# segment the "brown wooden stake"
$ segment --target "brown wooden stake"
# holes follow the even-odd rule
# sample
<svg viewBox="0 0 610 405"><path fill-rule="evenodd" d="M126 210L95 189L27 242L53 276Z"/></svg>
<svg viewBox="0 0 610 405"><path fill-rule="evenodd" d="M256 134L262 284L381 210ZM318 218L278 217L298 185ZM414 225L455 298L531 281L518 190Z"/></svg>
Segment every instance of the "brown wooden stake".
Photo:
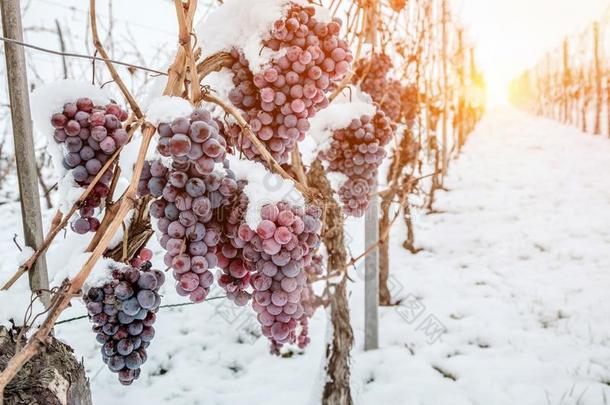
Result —
<svg viewBox="0 0 610 405"><path fill-rule="evenodd" d="M443 100L442 123L441 156L442 162L440 166L441 171L441 175L439 180L441 185L444 184L444 177L446 176L448 168L448 124L449 103L448 66L448 7L447 0L442 0L442 53L441 57L442 61L442 96Z"/></svg>
<svg viewBox="0 0 610 405"><path fill-rule="evenodd" d="M571 83L571 76L569 64L569 49L568 40L566 37L563 43L563 72L562 95L561 120L563 122L569 122L569 99L570 95L569 94Z"/></svg>
<svg viewBox="0 0 610 405"><path fill-rule="evenodd" d="M25 244L36 251L43 243L43 235L39 191L37 181L37 168L34 147L32 123L29 100L26 62L23 48L15 44L5 43L5 54L13 133L20 198L21 211ZM20 5L20 0L4 0L0 3L2 14L3 36L22 42L23 38ZM29 273L29 283L33 292L50 289L45 257L40 255L31 267ZM50 303L50 297L47 292L39 293L42 302L46 306Z"/></svg>
<svg viewBox="0 0 610 405"><path fill-rule="evenodd" d="M600 59L599 38L599 23L595 22L593 26L593 30L594 36L593 40L594 42L594 55L595 75L596 99L595 114L594 135L601 135L601 114L603 101L602 72Z"/></svg>

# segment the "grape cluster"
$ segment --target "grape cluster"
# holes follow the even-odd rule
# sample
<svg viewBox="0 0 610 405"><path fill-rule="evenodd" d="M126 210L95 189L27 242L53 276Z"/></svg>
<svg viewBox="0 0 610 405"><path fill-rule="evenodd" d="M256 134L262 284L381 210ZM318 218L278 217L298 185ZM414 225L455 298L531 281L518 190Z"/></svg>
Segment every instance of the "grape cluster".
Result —
<svg viewBox="0 0 610 405"><path fill-rule="evenodd" d="M132 265L112 269L112 280L100 287L91 287L84 296L84 299L90 320L94 323L93 331L97 333L97 341L103 345L101 349L103 361L112 372L118 373L119 381L124 385L129 385L139 377L141 365L146 361L147 357L146 349L155 335L154 324L161 299L158 292L165 279L163 272L151 269L150 259L153 255L149 249L142 249L138 258L134 259ZM133 263L140 265L135 267Z"/></svg>
<svg viewBox="0 0 610 405"><path fill-rule="evenodd" d="M157 129L160 136L157 149L162 156L171 157L173 162L181 164L191 162L200 174L212 173L215 163L220 163L224 161L227 147L221 124L213 118L210 112L205 109L195 109L188 118L184 117L176 118L170 123L160 123Z"/></svg>
<svg viewBox="0 0 610 405"><path fill-rule="evenodd" d="M216 254L223 228L215 221L215 215L237 191L237 184L229 170L201 174L195 164L189 163L182 165L174 162L172 169L167 169L158 161L149 165L150 176L147 183L147 188L151 195L159 198L151 203L150 210L151 216L158 219L156 226L161 235L160 244L166 251L164 263L173 269L173 275L177 282L176 289L179 295L188 297L192 302L201 302L206 298L214 279L211 269L219 265Z"/></svg>
<svg viewBox="0 0 610 405"><path fill-rule="evenodd" d="M361 59L356 63L355 76L357 82L360 82L360 88L365 92L370 95L374 102L378 104L381 110L394 122L398 122L401 115L401 103L403 96L403 87L398 80L388 78L388 74L393 65L389 56L385 54L374 54L369 58L365 59Z"/></svg>
<svg viewBox="0 0 610 405"><path fill-rule="evenodd" d="M386 154L384 147L390 140L397 126L381 110L377 110L374 116L364 115L358 119L354 119L347 128L341 129L334 132L331 144L327 150L321 152L320 157L329 162L329 171L339 172L348 177L339 190L339 195L344 206L346 213L353 216L362 216L369 204L371 187L375 184L378 168Z"/></svg>
<svg viewBox="0 0 610 405"><path fill-rule="evenodd" d="M320 22L315 17L315 8L292 4L285 17L275 22L269 38L262 44L273 51L285 50L284 54L273 59L268 66L258 73L252 74L247 60L237 49L230 52L234 59L232 69L234 86L229 95L230 101L245 112L245 117L252 130L279 163L286 163L297 142L302 140L310 126L309 119L329 104L326 94L331 88L332 84L341 80L350 68L353 57L346 42L338 37L341 26L340 19L334 19L329 23ZM232 140L248 158L261 161L260 152L246 137L240 136L240 129L235 125L231 130Z"/></svg>
<svg viewBox="0 0 610 405"><path fill-rule="evenodd" d="M79 98L75 102L65 103L62 111L52 115L51 122L54 129L54 139L56 143L61 144L64 153L63 164L66 169L70 170L74 179L79 186L87 188L114 152L128 141L128 134L122 127L122 122L127 119L128 114L116 104L112 103L102 106L95 105L91 98ZM112 180L112 166L102 176L85 201L79 212L80 217L73 222L71 226L76 233L83 234L90 231L95 232L101 223L94 217L95 209L100 206L102 201L109 193L109 186Z"/></svg>
<svg viewBox="0 0 610 405"><path fill-rule="evenodd" d="M385 94L380 103L380 107L383 112L394 122L398 122L400 118L401 114L401 100L403 92L403 88L399 80L390 79L392 80L389 80L385 90Z"/></svg>
<svg viewBox="0 0 610 405"><path fill-rule="evenodd" d="M250 280L253 290L253 307L262 326L262 333L271 340L273 351L277 351L282 344L297 342L296 328L304 312L301 302L301 293L307 281L307 275L303 268L311 264L312 254L319 246L320 210L314 206L303 207L291 206L284 202L264 205L261 210L261 221L254 231L245 222L240 225L236 237L244 243L244 258L255 268Z"/></svg>
<svg viewBox="0 0 610 405"><path fill-rule="evenodd" d="M360 83L360 88L365 92L371 96L374 102L379 103L384 97L388 83L387 76L393 65L389 56L382 53L375 53L368 58L364 58L357 61L355 65L355 81Z"/></svg>
<svg viewBox="0 0 610 405"><path fill-rule="evenodd" d="M404 117L406 122L409 127L413 126L417 116L418 108L418 89L416 84L412 84L404 87L401 93L401 107L402 111L401 113Z"/></svg>

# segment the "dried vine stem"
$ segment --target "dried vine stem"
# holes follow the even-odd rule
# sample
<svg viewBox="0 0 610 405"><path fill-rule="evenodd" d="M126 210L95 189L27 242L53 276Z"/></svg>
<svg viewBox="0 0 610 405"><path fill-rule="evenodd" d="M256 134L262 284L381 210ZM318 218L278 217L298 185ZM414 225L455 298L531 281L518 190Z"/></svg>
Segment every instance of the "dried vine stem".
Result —
<svg viewBox="0 0 610 405"><path fill-rule="evenodd" d="M197 71L199 74L199 82L209 74L213 72L219 71L223 68L229 68L233 64L234 60L232 56L228 53L224 52L220 52L215 54L208 57L197 65Z"/></svg>
<svg viewBox="0 0 610 405"><path fill-rule="evenodd" d="M306 186L308 185L307 179L305 174L305 170L303 164L300 151L299 151L298 144L292 152L291 158L292 168L296 175L300 183Z"/></svg>
<svg viewBox="0 0 610 405"><path fill-rule="evenodd" d="M236 108L226 103L218 97L208 93L204 93L201 98L206 101L211 102L220 106L229 114L233 116L242 130L248 138L256 147L268 164L270 168L279 174L283 178L294 182L295 186L299 192L308 198L314 200L316 197L313 192L305 185L297 181L284 170L268 151L264 145L256 136L252 131L250 126L244 119Z"/></svg>
<svg viewBox="0 0 610 405"><path fill-rule="evenodd" d="M197 1L189 0L187 4L185 4L180 0L174 0L179 27L179 41L180 45L184 50L191 77L190 96L193 103L201 98L201 90L199 84L199 79L196 62L191 44L192 18L196 9ZM187 6L188 14L184 13Z"/></svg>
<svg viewBox="0 0 610 405"><path fill-rule="evenodd" d="M92 38L95 48L102 57L113 79L118 86L130 105L130 107L138 119L142 119L143 115L140 108L135 100L120 77L113 64L109 60L109 56L103 47L98 35L96 14L95 10L96 4L96 0L90 0L90 17Z"/></svg>

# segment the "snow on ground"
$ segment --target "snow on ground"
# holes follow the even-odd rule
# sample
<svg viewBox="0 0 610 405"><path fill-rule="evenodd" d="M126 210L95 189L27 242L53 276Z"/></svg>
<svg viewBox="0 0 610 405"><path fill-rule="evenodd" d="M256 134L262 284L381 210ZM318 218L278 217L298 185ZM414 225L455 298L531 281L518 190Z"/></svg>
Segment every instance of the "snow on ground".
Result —
<svg viewBox="0 0 610 405"><path fill-rule="evenodd" d="M363 353L363 284L360 270L354 272L350 298L356 341L353 359L353 390L357 404L462 405L557 405L562 404L602 405L610 394L610 305L607 292L610 282L610 180L607 176L610 159L610 140L508 110L492 112L473 134L459 159L453 162L446 184L449 191L438 193L437 214L415 213L416 243L425 250L414 256L401 247L405 232L402 224L395 225L391 238L392 290L402 305L380 310L380 350ZM249 309L237 309L224 300L214 300L201 304L160 310L156 331L141 378L129 387L122 387L103 364L86 318L56 326L56 335L73 346L77 356L84 358L96 404L138 403L183 405L198 404L314 404L321 387L327 321L325 311L318 311L311 324L312 346L287 358L270 357L265 339L256 337L257 325ZM11 204L0 207L5 226L0 241L2 252L15 252L12 233L19 233L18 206ZM362 252L362 221L351 221L348 227L353 254ZM19 254L6 254L0 266L3 279L15 269ZM184 302L169 282L164 289L164 304ZM51 249L49 261L54 269L61 263L62 251L57 246ZM85 313L81 303L77 303L62 316L63 320ZM160 246L154 243L156 265L162 265Z"/></svg>
<svg viewBox="0 0 610 405"><path fill-rule="evenodd" d="M360 389L361 403L396 403L396 397L406 404L478 404L482 405L605 404L610 394L610 304L607 299L610 282L610 180L607 175L610 162L610 139L585 134L549 121L534 119L513 111L492 112L472 135L459 160L453 162L447 184L449 192L441 194L435 207L443 212L427 216L420 214L415 218L417 245L426 250L414 256L399 247L406 233L402 225L394 227L391 240L392 275L397 295L405 301L401 307L384 309L381 318L381 351L356 354L354 385ZM355 325L362 325L360 290L356 289L353 305ZM360 327L357 335L361 348L362 331Z"/></svg>

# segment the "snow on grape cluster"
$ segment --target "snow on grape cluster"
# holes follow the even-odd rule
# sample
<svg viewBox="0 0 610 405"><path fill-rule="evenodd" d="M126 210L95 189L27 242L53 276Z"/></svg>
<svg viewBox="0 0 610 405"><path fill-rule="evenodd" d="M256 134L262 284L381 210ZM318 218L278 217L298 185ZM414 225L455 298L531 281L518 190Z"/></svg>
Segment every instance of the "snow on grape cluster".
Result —
<svg viewBox="0 0 610 405"><path fill-rule="evenodd" d="M384 147L389 142L396 127L382 110L378 109L374 116L363 115L359 118L352 120L348 127L333 132L332 140L328 148L320 153L320 157L329 162L328 171L343 173L347 178L338 191L346 213L353 216L362 216L369 204L370 194L377 175L378 168L386 154Z"/></svg>
<svg viewBox="0 0 610 405"><path fill-rule="evenodd" d="M138 257L129 265L110 269L112 279L101 286L92 286L83 297L90 319L93 324L93 331L97 333L97 341L102 344L101 352L103 360L112 372L118 373L119 381L124 385L129 385L140 376L140 368L147 358L146 350L155 334L153 326L161 300L158 291L165 279L163 272L151 268L150 260L152 256L152 251L143 248Z"/></svg>
<svg viewBox="0 0 610 405"><path fill-rule="evenodd" d="M353 57L346 42L338 37L342 22L337 18L328 23L321 22L316 19L314 8L292 4L285 17L275 22L269 38L262 45L279 54L261 72L254 74L250 70L248 61L238 49L231 52L235 61L231 68L235 87L229 93L230 101L245 112L245 117L254 133L264 144L276 161L286 163L297 142L301 141L309 127L309 119L329 104L326 95L333 83L340 81L350 68ZM240 136L241 130L235 125L231 131L233 143L238 146L248 159L261 160L260 151L246 137Z"/></svg>
<svg viewBox="0 0 610 405"><path fill-rule="evenodd" d="M121 109L117 104L111 103L104 106L95 105L90 98L80 98L75 102L66 103L61 111L52 115L51 122L54 129L54 139L56 143L61 144L64 153L63 162L64 167L70 171L76 183L82 187L87 187L100 171L111 155L128 141L128 135L121 123L127 119L127 112ZM102 201L108 194L113 172L111 167L102 176L99 181L85 201L79 212L80 217L72 223L72 229L77 233L82 234L96 231L100 223L94 216L96 208L100 206Z"/></svg>

